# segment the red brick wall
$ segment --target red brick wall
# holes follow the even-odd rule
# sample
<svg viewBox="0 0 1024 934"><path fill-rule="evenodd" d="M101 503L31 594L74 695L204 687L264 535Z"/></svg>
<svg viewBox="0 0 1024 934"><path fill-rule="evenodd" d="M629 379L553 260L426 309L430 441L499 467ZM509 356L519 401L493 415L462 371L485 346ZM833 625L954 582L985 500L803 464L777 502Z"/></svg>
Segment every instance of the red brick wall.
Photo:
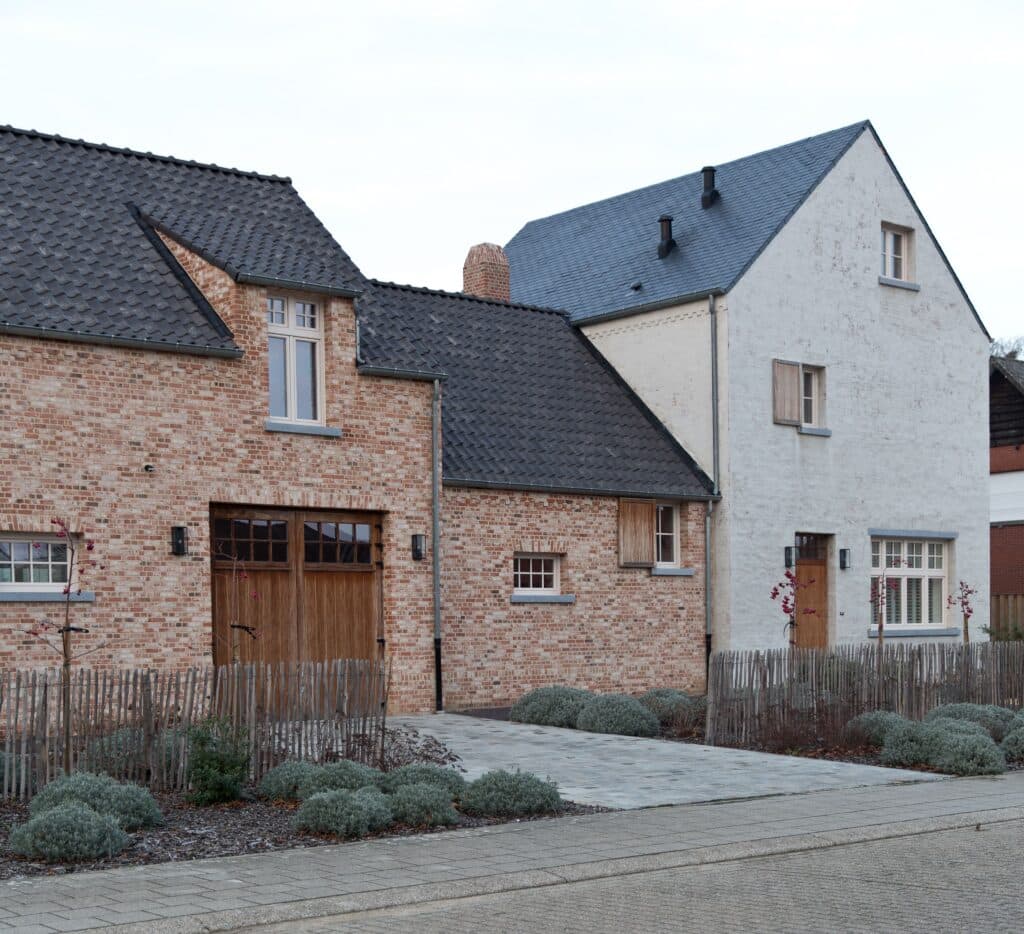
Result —
<svg viewBox="0 0 1024 934"><path fill-rule="evenodd" d="M443 541L444 673L446 706L452 709L507 704L532 687L561 683L604 691L639 692L658 685L703 691L705 682L704 633L704 504L682 505L683 564L696 570L694 577L652 577L647 569L618 567L618 501L614 498L446 488L443 494ZM512 604L512 560L514 552L561 552L561 592L577 595L574 605Z"/></svg>
<svg viewBox="0 0 1024 934"><path fill-rule="evenodd" d="M1024 446L1018 445L990 447L990 473L997 473L1010 472L1024 470Z"/></svg>
<svg viewBox="0 0 1024 934"><path fill-rule="evenodd" d="M1014 525L992 525L991 530L990 552L991 558L991 594L1024 594L1024 523Z"/></svg>
<svg viewBox="0 0 1024 934"><path fill-rule="evenodd" d="M355 369L354 316L350 300L316 298L325 309L326 423L344 430L340 439L266 432L267 394L265 290L237 284L225 274L171 242L172 249L234 333L244 357L232 360L0 336L0 530L48 532L52 515L67 516L97 538L96 557L106 565L86 583L96 594L96 604L74 606L74 622L92 629L82 644L110 643L87 662L172 668L210 660L211 616L208 520L211 502L385 511L385 627L395 666L395 709L430 709L433 699L431 562L410 560L409 535L430 531L430 384L358 376ZM59 609L56 604L0 603L0 667L51 665L57 657L21 631ZM169 556L170 526L188 525L191 553L182 559Z"/></svg>

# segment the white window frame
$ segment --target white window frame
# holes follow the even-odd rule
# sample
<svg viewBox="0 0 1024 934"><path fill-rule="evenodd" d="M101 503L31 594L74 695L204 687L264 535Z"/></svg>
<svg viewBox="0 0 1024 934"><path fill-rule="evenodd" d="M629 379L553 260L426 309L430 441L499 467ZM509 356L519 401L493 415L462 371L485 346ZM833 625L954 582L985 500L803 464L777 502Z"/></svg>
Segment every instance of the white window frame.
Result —
<svg viewBox="0 0 1024 934"><path fill-rule="evenodd" d="M660 502L656 504L655 539L655 567L667 567L672 568L680 566L680 533L679 526L680 512L678 503ZM663 539L671 539L673 558L669 561L660 560L660 544ZM673 521L673 531L669 533L662 533L662 510L671 510Z"/></svg>
<svg viewBox="0 0 1024 934"><path fill-rule="evenodd" d="M271 421L310 425L325 425L325 394L326 386L324 360L324 304L316 299L304 296L286 297L279 295L267 294L265 306L265 318L267 325L268 416ZM313 343L314 350L316 406L315 417L311 419L298 418L296 414L297 398L297 345L299 341ZM285 388L286 412L284 416L270 414L270 342L272 338L285 339L286 384ZM315 326L311 327L298 323L305 317L308 306L313 306ZM281 313L275 302L283 302L284 312L284 322L280 321Z"/></svg>
<svg viewBox="0 0 1024 934"><path fill-rule="evenodd" d="M1 561L4 565L12 567L12 582L0 582L0 593L36 593L41 592L62 594L68 591L73 592L77 587L75 580L77 576L76 569L70 569L70 554L65 564L69 569L70 580L58 582L33 582L14 582L13 561ZM50 545L67 544L68 539L59 537L51 533L41 534L0 532L0 543L20 544L27 543L29 548L30 565L43 564L32 560L38 555L38 550L33 547L36 543ZM50 568L54 562L48 560L44 563ZM76 540L74 544L78 548L80 543Z"/></svg>
<svg viewBox="0 0 1024 934"><path fill-rule="evenodd" d="M808 427L824 427L824 391L825 371L824 367L805 364L800 364L800 418L801 426ZM807 405L809 401L811 408L811 419L807 419ZM807 395L807 385L809 377L811 385L811 394Z"/></svg>
<svg viewBox="0 0 1024 934"><path fill-rule="evenodd" d="M561 556L557 554L545 553L514 553L513 558L513 593L517 595L545 595L560 594L560 570ZM550 586L535 587L531 586L522 587L518 583L522 572L519 567L519 561L536 561L551 561L553 565L552 582ZM532 569L527 573L531 575L538 573L546 575L546 571L536 571Z"/></svg>
<svg viewBox="0 0 1024 934"><path fill-rule="evenodd" d="M898 281L912 281L912 259L913 231L909 228L887 223L881 223L881 277ZM897 272L896 265L898 259L900 267ZM897 251L897 236L899 246Z"/></svg>
<svg viewBox="0 0 1024 934"><path fill-rule="evenodd" d="M886 593L885 629L896 628L912 631L919 628L947 626L947 601L951 551L951 542L909 538L871 538L870 576L874 587L883 571L888 581L896 581L899 595L899 620L891 621L890 614L892 591ZM921 580L921 622L909 622L908 580ZM937 619L930 618L932 596L930 582L934 580L940 581ZM877 625L877 606L872 606L871 626Z"/></svg>

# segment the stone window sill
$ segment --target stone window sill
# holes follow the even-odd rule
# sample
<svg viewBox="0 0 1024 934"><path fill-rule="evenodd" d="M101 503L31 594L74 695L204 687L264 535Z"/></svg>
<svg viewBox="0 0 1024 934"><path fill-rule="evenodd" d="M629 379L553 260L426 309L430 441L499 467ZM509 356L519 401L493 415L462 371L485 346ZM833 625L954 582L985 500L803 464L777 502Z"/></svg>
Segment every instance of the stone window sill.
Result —
<svg viewBox="0 0 1024 934"><path fill-rule="evenodd" d="M921 291L921 286L916 283L904 280L894 279L887 277L879 276L878 280L879 284L892 287L917 292Z"/></svg>
<svg viewBox="0 0 1024 934"><path fill-rule="evenodd" d="M651 568L650 575L657 577L663 576L666 577L690 577L695 576L696 572L695 568L683 567L656 567Z"/></svg>
<svg viewBox="0 0 1024 934"><path fill-rule="evenodd" d="M573 594L513 594L511 597L511 604L574 604L577 597Z"/></svg>
<svg viewBox="0 0 1024 934"><path fill-rule="evenodd" d="M0 602L31 602L64 603L68 596L58 591L0 591ZM70 603L91 603L95 601L95 592L84 591L70 595Z"/></svg>
<svg viewBox="0 0 1024 934"><path fill-rule="evenodd" d="M962 635L961 629L954 627L927 627L921 626L912 629L908 628L894 628L886 627L884 634L884 639L897 638L942 637L954 637ZM878 629L876 625L868 628L868 638L878 639Z"/></svg>
<svg viewBox="0 0 1024 934"><path fill-rule="evenodd" d="M831 437L832 431L826 428L801 425L797 427L798 434L821 437Z"/></svg>
<svg viewBox="0 0 1024 934"><path fill-rule="evenodd" d="M269 432L277 432L338 438L342 436L342 432L340 428L279 421L267 419L264 424L265 430Z"/></svg>

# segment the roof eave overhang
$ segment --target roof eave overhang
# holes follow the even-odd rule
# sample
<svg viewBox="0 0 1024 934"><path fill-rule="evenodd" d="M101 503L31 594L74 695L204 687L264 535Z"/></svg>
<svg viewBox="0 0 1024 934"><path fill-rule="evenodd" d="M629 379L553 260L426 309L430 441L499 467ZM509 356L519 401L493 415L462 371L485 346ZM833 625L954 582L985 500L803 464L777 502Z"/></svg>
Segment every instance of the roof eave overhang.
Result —
<svg viewBox="0 0 1024 934"><path fill-rule="evenodd" d="M0 334L41 339L46 339L149 351L178 353L191 355L235 359L243 357L243 351L236 348L221 348L172 342L153 341L125 338L81 332L16 325L0 322Z"/></svg>
<svg viewBox="0 0 1024 934"><path fill-rule="evenodd" d="M443 485L447 487L477 489L502 490L542 493L616 497L657 498L684 501L719 501L722 496L708 493L693 493L671 492L661 490L639 489L592 488L573 485L534 484L511 481L493 481L469 478L443 477Z"/></svg>
<svg viewBox="0 0 1024 934"><path fill-rule="evenodd" d="M428 382L447 380L447 374L439 372L364 364L357 367L357 372L362 375Z"/></svg>
<svg viewBox="0 0 1024 934"><path fill-rule="evenodd" d="M726 294L726 290L718 286L691 293L604 313L573 318L573 322L577 327L604 322L660 310L709 298Z"/></svg>
<svg viewBox="0 0 1024 934"><path fill-rule="evenodd" d="M239 284L250 284L294 291L301 291L346 298L355 298L362 294L362 290L349 288L332 286L320 283L269 276L225 269Z"/></svg>

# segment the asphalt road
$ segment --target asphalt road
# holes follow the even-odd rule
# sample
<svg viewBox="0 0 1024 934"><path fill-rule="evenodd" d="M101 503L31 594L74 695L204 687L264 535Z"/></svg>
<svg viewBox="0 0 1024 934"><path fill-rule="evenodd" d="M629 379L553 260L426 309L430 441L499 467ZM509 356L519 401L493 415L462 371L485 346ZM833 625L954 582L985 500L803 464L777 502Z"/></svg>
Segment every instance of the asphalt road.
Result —
<svg viewBox="0 0 1024 934"><path fill-rule="evenodd" d="M1024 821L1016 820L981 828L940 832L786 855L754 858L699 867L656 871L392 909L278 925L260 930L280 932L444 932L450 934L493 932L787 932L1019 932L1024 930L1024 899L1021 894Z"/></svg>

